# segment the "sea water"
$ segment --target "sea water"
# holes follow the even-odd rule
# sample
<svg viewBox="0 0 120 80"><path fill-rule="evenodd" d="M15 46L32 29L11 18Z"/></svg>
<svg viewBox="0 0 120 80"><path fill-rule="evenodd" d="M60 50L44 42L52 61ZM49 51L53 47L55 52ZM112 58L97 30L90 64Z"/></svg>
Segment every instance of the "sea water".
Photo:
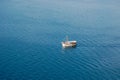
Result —
<svg viewBox="0 0 120 80"><path fill-rule="evenodd" d="M120 80L120 0L1 0L0 3L0 80ZM69 48L65 49L61 47L61 42L65 40L67 34L70 40L77 40L77 48Z"/></svg>

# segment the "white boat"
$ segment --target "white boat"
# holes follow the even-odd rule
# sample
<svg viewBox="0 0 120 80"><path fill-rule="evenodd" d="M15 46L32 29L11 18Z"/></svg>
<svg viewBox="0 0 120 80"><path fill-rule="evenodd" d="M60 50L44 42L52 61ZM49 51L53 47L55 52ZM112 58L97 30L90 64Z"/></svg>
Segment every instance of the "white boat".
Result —
<svg viewBox="0 0 120 80"><path fill-rule="evenodd" d="M76 47L77 43L77 41L73 40L74 41L70 41L69 42L68 37L66 37L66 41L61 42L63 47L65 48L68 47Z"/></svg>

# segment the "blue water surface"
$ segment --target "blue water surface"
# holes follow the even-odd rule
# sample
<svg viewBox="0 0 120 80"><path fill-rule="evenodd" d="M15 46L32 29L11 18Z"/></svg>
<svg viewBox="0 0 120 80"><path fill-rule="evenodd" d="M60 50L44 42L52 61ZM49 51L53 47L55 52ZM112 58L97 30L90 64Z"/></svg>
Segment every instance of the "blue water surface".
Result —
<svg viewBox="0 0 120 80"><path fill-rule="evenodd" d="M0 0L0 80L120 80L120 0ZM61 41L65 40L65 35L68 35L70 40L77 40L77 48L70 48L64 49L61 45Z"/></svg>

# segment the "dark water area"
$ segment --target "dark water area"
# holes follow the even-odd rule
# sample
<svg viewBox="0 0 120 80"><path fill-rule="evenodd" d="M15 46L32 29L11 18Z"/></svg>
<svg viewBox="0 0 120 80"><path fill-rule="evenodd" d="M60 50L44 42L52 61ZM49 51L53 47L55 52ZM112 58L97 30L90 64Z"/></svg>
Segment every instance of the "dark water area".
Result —
<svg viewBox="0 0 120 80"><path fill-rule="evenodd" d="M0 80L120 80L120 0L59 0L29 0L1 0L0 3ZM77 40L77 48L70 48L64 49L61 45L61 41L65 40L65 35L68 35L70 40Z"/></svg>

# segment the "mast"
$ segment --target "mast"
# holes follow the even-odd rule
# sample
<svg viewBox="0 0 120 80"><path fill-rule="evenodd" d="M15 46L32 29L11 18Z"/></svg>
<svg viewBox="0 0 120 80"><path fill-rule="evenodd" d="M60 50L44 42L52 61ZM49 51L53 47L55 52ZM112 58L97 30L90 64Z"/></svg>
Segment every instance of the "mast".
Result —
<svg viewBox="0 0 120 80"><path fill-rule="evenodd" d="M66 36L66 41L68 41L68 36Z"/></svg>

